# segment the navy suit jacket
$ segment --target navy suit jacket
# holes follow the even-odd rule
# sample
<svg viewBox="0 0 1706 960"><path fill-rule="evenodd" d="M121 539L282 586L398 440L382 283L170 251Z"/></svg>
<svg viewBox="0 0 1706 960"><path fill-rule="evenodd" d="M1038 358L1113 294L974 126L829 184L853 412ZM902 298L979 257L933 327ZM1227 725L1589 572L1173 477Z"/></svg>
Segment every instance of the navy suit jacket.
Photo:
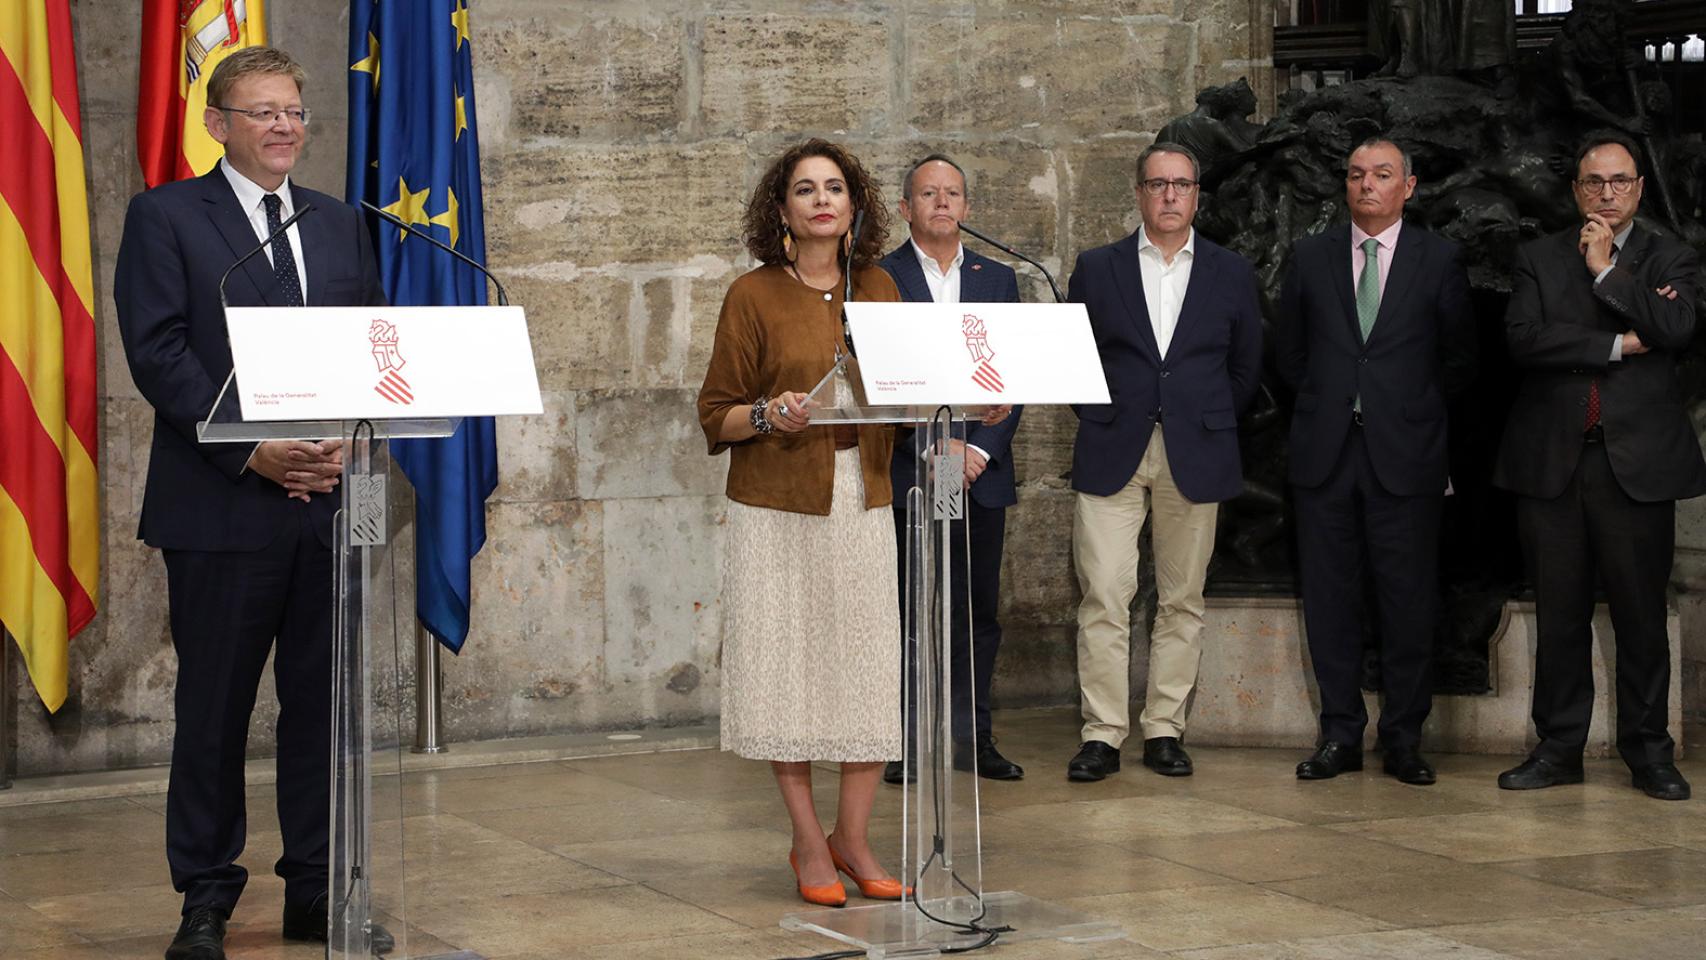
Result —
<svg viewBox="0 0 1706 960"><path fill-rule="evenodd" d="M223 173L217 167L204 176L163 185L133 197L126 216L114 282L119 328L134 381L156 413L139 536L151 546L169 549L248 552L266 547L304 509L311 510L317 535L328 545L339 493L313 495L308 505L288 498L280 486L245 467L254 443L198 443L194 426L207 415L232 365L218 286L220 276L259 240ZM385 301L366 227L354 209L335 198L292 184L292 201L298 211L311 202L315 209L297 221L307 282L306 305L381 305ZM271 264L263 252L249 259L229 280L225 289L232 307L282 304Z"/></svg>
<svg viewBox="0 0 1706 960"><path fill-rule="evenodd" d="M972 499L985 508L1004 508L1017 502L1015 479L1010 453L1012 440L1022 413L1022 406L1016 406L1002 423L992 426L973 424L965 441L987 452L989 459L984 471L969 489ZM1019 302L1020 298L1014 269L965 248L960 274L960 302ZM923 270L910 239L885 257L879 264L893 277L904 302L933 302ZM916 472L917 443L922 443L922 432L915 434L915 443L897 443L891 463L891 477L896 491L903 491L914 485ZM964 428L956 426L955 435L960 436Z"/></svg>
<svg viewBox="0 0 1706 960"><path fill-rule="evenodd" d="M1344 224L1296 242L1282 291L1275 352L1280 374L1296 392L1289 438L1289 480L1300 487L1317 487L1329 478L1351 429L1354 399L1360 392L1367 452L1382 487L1398 496L1443 494L1449 475L1447 400L1465 391L1473 382L1477 343L1469 285L1458 245L1407 222L1400 231L1375 324L1366 344L1362 341L1353 288L1350 225Z"/></svg>
<svg viewBox="0 0 1706 960"><path fill-rule="evenodd" d="M1126 487L1140 464L1158 419L1161 423L1172 479L1185 497L1196 503L1225 501L1240 494L1243 482L1236 420L1258 394L1262 360L1261 318L1254 270L1246 259L1207 240L1198 232L1187 290L1166 358L1160 356L1143 290L1137 234L1080 254L1069 279L1068 300L1086 305L1112 402L1073 407L1080 420L1074 447L1072 488L1103 497Z"/></svg>

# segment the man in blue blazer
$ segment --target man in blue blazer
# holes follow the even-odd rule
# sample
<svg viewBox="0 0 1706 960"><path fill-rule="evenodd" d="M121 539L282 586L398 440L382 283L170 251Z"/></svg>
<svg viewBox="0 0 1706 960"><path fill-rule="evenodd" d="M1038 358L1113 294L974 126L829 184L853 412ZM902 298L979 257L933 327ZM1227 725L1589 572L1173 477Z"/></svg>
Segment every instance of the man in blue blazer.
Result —
<svg viewBox="0 0 1706 960"><path fill-rule="evenodd" d="M1001 638L998 610L1006 508L1017 502L1010 448L1023 407L1016 407L999 425L974 425L966 436L959 427L951 445L965 456L966 520L954 523L951 563L953 572L952 603L951 671L955 681L952 724L955 766L991 779L1016 780L1023 777L1022 767L1002 756L995 747L988 702L995 661ZM893 278L905 302L1018 302L1020 297L1013 269L962 247L958 226L968 213L968 183L963 170L950 158L936 153L914 164L904 179L899 211L910 226L911 239L880 262ZM904 599L906 491L914 486L922 436L917 434L897 441L890 469L896 495L894 507ZM886 782L901 783L904 769L898 760L885 767Z"/></svg>
<svg viewBox="0 0 1706 960"><path fill-rule="evenodd" d="M1165 776L1189 776L1194 768L1182 745L1188 698L1197 680L1204 609L1203 589L1214 540L1219 503L1239 495L1243 484L1236 420L1258 393L1262 355L1261 320L1254 269L1245 259L1194 234L1200 164L1187 147L1160 142L1144 150L1136 162L1142 227L1127 239L1080 254L1069 279L1069 299L1086 305L1112 402L1075 408L1080 424L1074 447L1072 486L1077 493L1073 535L1074 562L1083 597L1078 612L1078 665L1084 721L1080 749L1067 766L1071 781L1097 781L1120 769L1119 750L1129 731L1130 606L1138 587L1138 538L1146 518L1151 516L1158 605L1151 639L1147 697L1140 719L1145 765Z"/></svg>
<svg viewBox="0 0 1706 960"><path fill-rule="evenodd" d="M284 52L249 47L224 59L209 78L206 128L226 148L223 161L203 177L163 185L132 198L118 255L114 289L121 335L134 381L156 413L139 537L164 552L172 642L178 658L174 740L166 822L167 855L174 886L184 896L181 926L166 954L167 960L220 960L226 923L246 883L247 871L237 863L246 834L244 760L250 717L266 660L272 652L280 710L277 723L277 801L284 853L274 868L284 882L283 934L290 939L326 939L333 584L332 526L342 454L337 442L198 443L194 424L206 416L232 367L219 291L220 276L304 206L315 208L232 275L225 289L233 306L379 305L384 299L365 226L352 208L329 196L290 184L289 177L306 138L309 115L301 100L303 72Z"/></svg>
<svg viewBox="0 0 1706 960"><path fill-rule="evenodd" d="M1296 392L1289 447L1305 625L1320 698L1320 736L1317 751L1297 766L1298 779L1326 779L1360 767L1367 716L1361 689L1363 655L1364 555L1377 601L1382 701L1379 729L1385 771L1405 784L1431 785L1436 773L1420 753L1421 727L1431 708L1431 666L1437 602L1437 543L1448 476L1447 401L1472 383L1477 340L1468 283L1459 246L1402 220L1403 206L1416 184L1408 155L1392 142L1377 137L1356 148L1347 159L1347 202L1353 221L1296 243L1282 293L1275 354L1280 373Z"/></svg>

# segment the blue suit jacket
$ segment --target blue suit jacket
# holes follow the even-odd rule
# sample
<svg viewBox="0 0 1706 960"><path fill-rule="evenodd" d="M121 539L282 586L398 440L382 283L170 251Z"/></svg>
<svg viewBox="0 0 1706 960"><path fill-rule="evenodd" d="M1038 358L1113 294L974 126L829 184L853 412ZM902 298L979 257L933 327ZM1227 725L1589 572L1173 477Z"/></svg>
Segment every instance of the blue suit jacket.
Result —
<svg viewBox="0 0 1706 960"><path fill-rule="evenodd" d="M206 417L232 365L218 287L220 276L259 241L223 173L217 167L202 177L166 184L133 197L126 216L114 281L119 327L133 379L156 413L139 536L153 547L207 551L245 551L265 548L304 508L312 511L316 531L328 545L339 494L313 495L310 505L288 499L280 486L245 468L253 443L198 443L194 424ZM311 202L315 209L297 222L308 286L303 295L307 305L381 305L385 301L366 228L354 209L335 198L291 184L293 203L298 211ZM270 262L263 252L249 259L228 281L226 290L231 306L261 306L282 303Z"/></svg>
<svg viewBox="0 0 1706 960"><path fill-rule="evenodd" d="M1016 406L1002 423L992 426L974 424L965 440L988 453L989 461L984 471L970 489L971 498L985 508L1004 508L1017 502L1014 472L1010 454L1012 440L1022 413L1022 406ZM960 275L961 302L1020 302L1016 273L1010 267L966 249ZM904 302L932 302L930 290L910 239L885 257L879 264L893 277ZM917 443L897 443L891 463L891 477L896 491L903 491L913 486L916 471ZM959 436L963 428L956 427L955 436ZM915 434L915 440L921 442L922 434Z"/></svg>
<svg viewBox="0 0 1706 960"><path fill-rule="evenodd" d="M1172 478L1184 496L1198 503L1229 500L1243 489L1236 420L1258 394L1262 359L1261 318L1254 270L1247 260L1197 235L1190 278L1178 322L1165 359L1159 355L1142 284L1136 233L1115 243L1080 253L1069 280L1068 299L1086 305L1112 402L1074 407L1080 421L1074 448L1072 487L1081 492L1107 497L1125 487L1139 466L1158 418L1161 422Z"/></svg>

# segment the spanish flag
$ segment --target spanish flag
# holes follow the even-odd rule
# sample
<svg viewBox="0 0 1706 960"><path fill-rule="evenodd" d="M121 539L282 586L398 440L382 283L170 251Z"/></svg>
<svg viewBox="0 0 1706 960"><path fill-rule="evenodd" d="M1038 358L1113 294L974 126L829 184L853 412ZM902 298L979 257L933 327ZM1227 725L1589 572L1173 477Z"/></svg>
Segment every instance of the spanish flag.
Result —
<svg viewBox="0 0 1706 960"><path fill-rule="evenodd" d="M223 154L223 148L207 134L203 121L208 77L220 61L240 47L267 45L264 0L144 0L137 125L138 156L148 187L209 172Z"/></svg>
<svg viewBox="0 0 1706 960"><path fill-rule="evenodd" d="M0 153L0 438L0 622L17 641L38 695L50 710L57 710L66 698L68 641L94 617L99 571L99 512L97 459L96 365L89 224L70 0L8 0L0 5L0 124L9 143Z"/></svg>

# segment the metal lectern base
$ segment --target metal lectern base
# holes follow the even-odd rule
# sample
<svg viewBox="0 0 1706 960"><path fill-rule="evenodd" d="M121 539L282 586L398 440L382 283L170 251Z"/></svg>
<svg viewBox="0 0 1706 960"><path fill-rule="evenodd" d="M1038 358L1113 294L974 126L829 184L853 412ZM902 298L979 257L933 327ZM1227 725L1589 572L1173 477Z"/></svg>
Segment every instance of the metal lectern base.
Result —
<svg viewBox="0 0 1706 960"><path fill-rule="evenodd" d="M780 923L784 930L816 932L853 946L864 948L871 960L922 960L939 957L944 948L963 948L981 942L985 935L961 931L926 918L912 902L834 909L825 909L786 915ZM1004 891L983 896L984 915L978 925L987 929L1011 926L1011 931L1001 933L997 943L1052 939L1080 943L1121 939L1127 934L1119 925L1091 918L1018 892ZM933 901L923 905L932 915L946 917L975 915L975 899L957 898L950 902Z"/></svg>

